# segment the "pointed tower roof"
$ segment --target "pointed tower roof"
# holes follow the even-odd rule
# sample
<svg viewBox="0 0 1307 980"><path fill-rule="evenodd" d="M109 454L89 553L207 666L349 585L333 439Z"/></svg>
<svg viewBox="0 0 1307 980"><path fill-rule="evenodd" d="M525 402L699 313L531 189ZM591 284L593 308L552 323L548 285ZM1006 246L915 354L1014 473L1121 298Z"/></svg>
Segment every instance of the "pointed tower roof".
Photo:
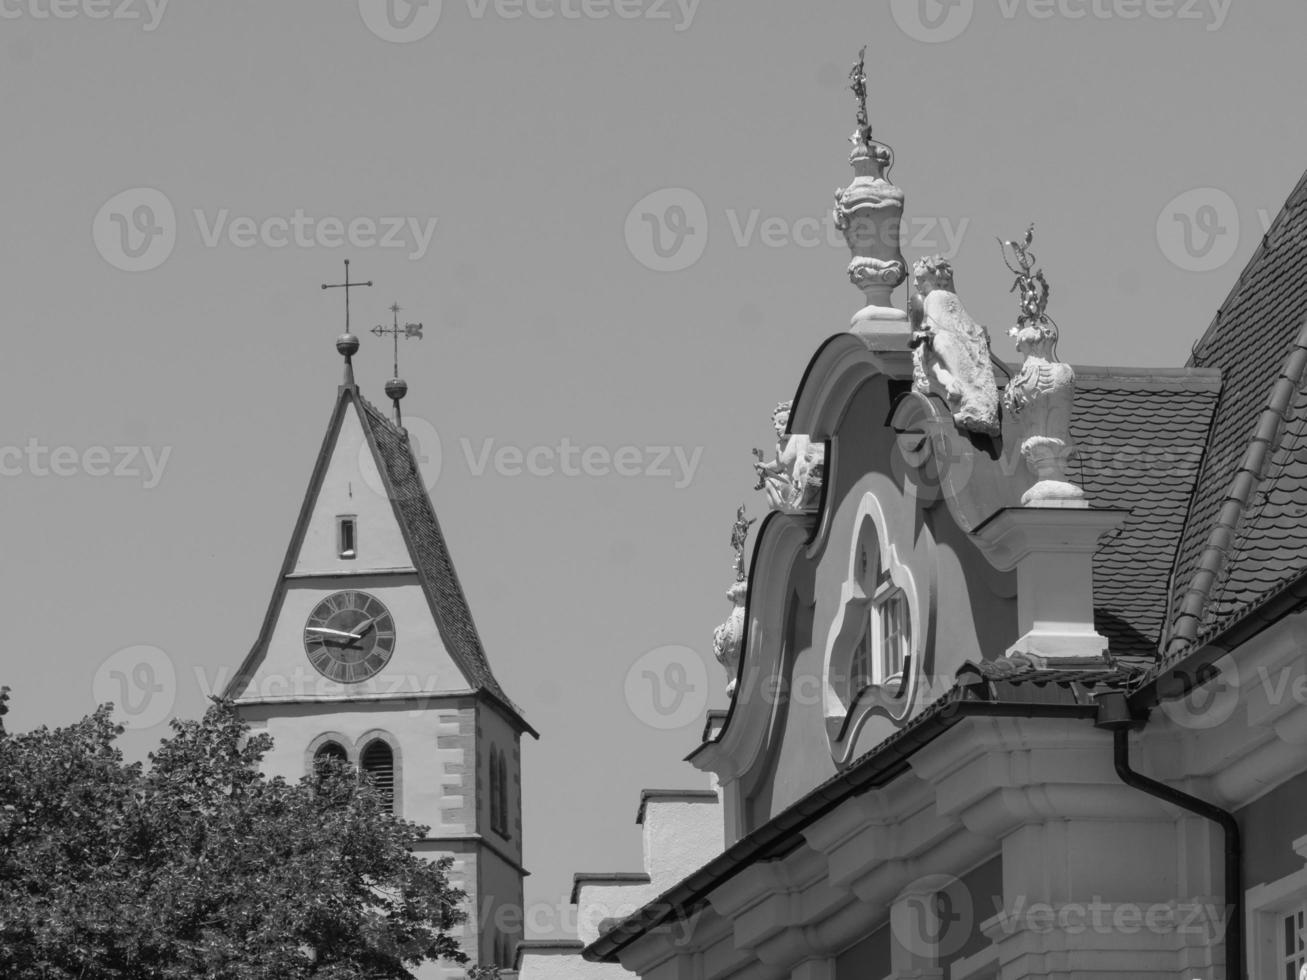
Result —
<svg viewBox="0 0 1307 980"><path fill-rule="evenodd" d="M356 411L378 474L445 649L465 679L470 692L483 694L499 704L521 730L539 737L495 677L481 641L408 434L360 394L349 366L350 357L357 349L357 341L342 348L347 367L315 465L259 636L225 691L226 697L237 697L261 663L282 605L286 583L292 576L348 411Z"/></svg>

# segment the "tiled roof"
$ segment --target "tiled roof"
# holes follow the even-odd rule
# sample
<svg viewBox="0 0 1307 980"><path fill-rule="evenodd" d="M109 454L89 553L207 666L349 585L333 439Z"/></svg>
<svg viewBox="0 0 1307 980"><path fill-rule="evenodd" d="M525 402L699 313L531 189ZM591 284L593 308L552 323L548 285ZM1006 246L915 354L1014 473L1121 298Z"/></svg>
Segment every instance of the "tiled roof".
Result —
<svg viewBox="0 0 1307 980"><path fill-rule="evenodd" d="M365 399L355 395L380 461L384 466L384 477L403 531L447 649L475 689L488 691L521 716L521 712L508 698L493 673L478 634L444 537L406 434Z"/></svg>
<svg viewBox="0 0 1307 980"><path fill-rule="evenodd" d="M968 661L956 672L957 684L986 700L1010 703L1091 703L1097 689L1125 689L1145 668L1125 662L1116 661L1088 662L1079 657L1053 658L1022 654L1013 655L993 660Z"/></svg>
<svg viewBox="0 0 1307 980"><path fill-rule="evenodd" d="M1305 174L1265 236L1205 335L1195 347L1192 362L1221 370L1226 381L1176 562L1172 597L1172 617L1198 569L1216 518L1307 313L1307 178ZM1234 622L1307 568L1307 462L1307 443L1303 431L1307 402L1301 390L1292 404L1279 443L1236 528L1236 537L1197 628L1200 636Z"/></svg>
<svg viewBox="0 0 1307 980"><path fill-rule="evenodd" d="M1072 434L1079 453L1078 478L1094 506L1128 509L1131 513L1121 528L1103 539L1094 559L1096 628L1109 639L1113 655L1150 660L1155 659L1166 610L1170 574L1220 388L1220 373L1202 369L1138 370L1078 367Z"/></svg>

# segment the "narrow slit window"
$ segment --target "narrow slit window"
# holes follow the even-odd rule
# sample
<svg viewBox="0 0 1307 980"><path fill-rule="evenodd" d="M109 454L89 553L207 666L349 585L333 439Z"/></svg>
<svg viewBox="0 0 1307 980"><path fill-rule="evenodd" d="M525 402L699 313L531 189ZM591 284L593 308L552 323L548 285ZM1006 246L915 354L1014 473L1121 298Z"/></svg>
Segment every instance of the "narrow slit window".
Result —
<svg viewBox="0 0 1307 980"><path fill-rule="evenodd" d="M498 792L499 755L497 749L492 746L490 754L490 777L489 781L490 811L491 826L493 830L498 831L500 827L500 798Z"/></svg>
<svg viewBox="0 0 1307 980"><path fill-rule="evenodd" d="M357 552L357 535L356 518L352 516L343 516L338 519L338 546L339 556L343 559L355 559Z"/></svg>

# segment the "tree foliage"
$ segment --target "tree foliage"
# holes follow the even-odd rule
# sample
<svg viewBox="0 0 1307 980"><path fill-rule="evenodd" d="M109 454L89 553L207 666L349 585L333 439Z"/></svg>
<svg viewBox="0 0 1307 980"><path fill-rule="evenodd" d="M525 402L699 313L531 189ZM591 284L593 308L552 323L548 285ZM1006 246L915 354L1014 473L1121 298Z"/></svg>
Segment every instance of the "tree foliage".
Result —
<svg viewBox="0 0 1307 980"><path fill-rule="evenodd" d="M0 977L28 980L349 980L412 977L411 969L425 959L467 962L450 932L464 920L463 893L448 883L449 859L430 863L412 852L427 829L401 820L380 809L373 789L345 764L329 763L314 777L292 783L260 774L260 762L271 746L270 736L251 733L229 702L216 701L200 721L173 722L173 731L145 765L124 763L108 704L74 725L19 734L0 732Z"/></svg>

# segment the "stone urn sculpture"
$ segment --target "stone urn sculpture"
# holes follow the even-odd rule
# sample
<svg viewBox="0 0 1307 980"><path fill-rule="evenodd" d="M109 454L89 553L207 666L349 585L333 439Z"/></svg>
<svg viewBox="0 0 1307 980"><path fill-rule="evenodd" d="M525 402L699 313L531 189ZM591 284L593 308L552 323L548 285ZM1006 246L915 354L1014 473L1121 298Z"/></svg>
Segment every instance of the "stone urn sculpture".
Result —
<svg viewBox="0 0 1307 980"><path fill-rule="evenodd" d="M1004 408L1020 423L1021 453L1037 482L1021 497L1022 505L1036 507L1088 507L1083 490L1069 479L1067 469L1075 453L1070 431L1075 391L1075 373L1071 366L1060 361L1055 350L1060 335L1056 324L1046 312L1051 289L1042 271L1034 268L1035 257L1030 248L1033 240L1033 224L1022 241L1001 242L1005 264L1017 276L1012 289L1020 294L1020 312L1017 324L1007 332L1024 358L1020 372L1010 380L1003 397ZM1009 249L1017 265L1008 260Z"/></svg>
<svg viewBox="0 0 1307 980"><path fill-rule="evenodd" d="M858 102L857 127L850 138L853 148L849 158L855 177L849 185L835 191L834 224L842 231L852 254L847 274L853 285L863 292L867 304L853 318L854 326L864 321L904 321L904 311L893 306L891 294L907 277L906 263L900 248L901 224L905 201L904 192L888 180L887 173L892 163L892 153L887 146L874 140L867 112L867 96L864 47L850 75L852 90Z"/></svg>

